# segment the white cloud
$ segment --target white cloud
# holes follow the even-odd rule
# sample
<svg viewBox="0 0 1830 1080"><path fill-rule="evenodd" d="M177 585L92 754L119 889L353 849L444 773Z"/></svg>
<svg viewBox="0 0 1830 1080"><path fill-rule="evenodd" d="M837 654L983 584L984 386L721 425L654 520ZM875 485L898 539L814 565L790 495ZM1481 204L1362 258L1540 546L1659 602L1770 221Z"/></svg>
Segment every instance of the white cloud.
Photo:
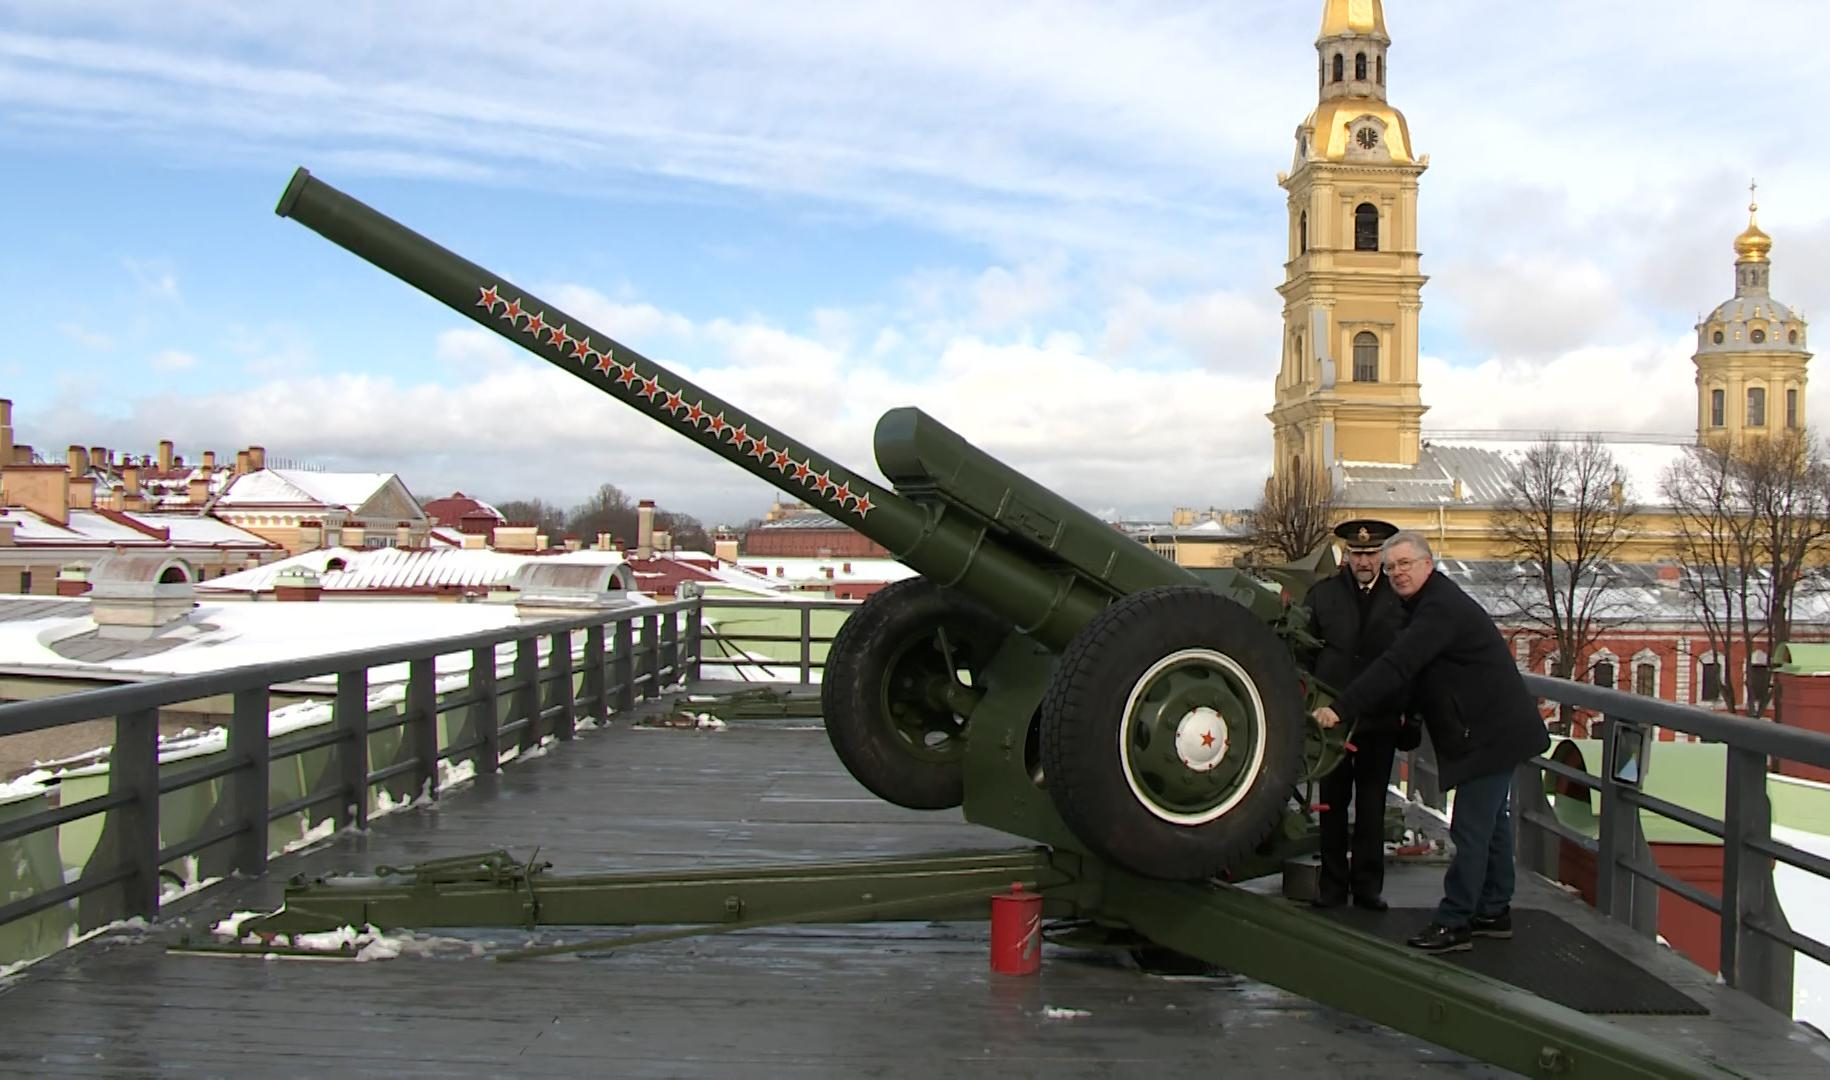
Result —
<svg viewBox="0 0 1830 1080"><path fill-rule="evenodd" d="M180 297L175 271L164 261L129 258L122 258L121 264L143 294L152 299L163 301L178 301Z"/></svg>
<svg viewBox="0 0 1830 1080"><path fill-rule="evenodd" d="M190 353L174 349L166 349L155 354L149 361L150 366L157 371L174 372L192 369L197 365L199 359Z"/></svg>

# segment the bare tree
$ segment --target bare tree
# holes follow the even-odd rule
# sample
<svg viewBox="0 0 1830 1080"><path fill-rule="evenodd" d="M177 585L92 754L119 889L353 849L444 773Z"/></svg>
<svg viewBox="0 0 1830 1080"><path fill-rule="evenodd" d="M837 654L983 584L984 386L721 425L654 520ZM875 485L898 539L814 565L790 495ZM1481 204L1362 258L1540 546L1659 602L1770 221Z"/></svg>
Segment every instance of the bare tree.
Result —
<svg viewBox="0 0 1830 1080"><path fill-rule="evenodd" d="M1331 534L1336 513L1333 480L1328 471L1300 466L1276 474L1267 482L1264 495L1246 516L1246 523L1251 530L1254 560L1273 563L1297 560L1306 555Z"/></svg>
<svg viewBox="0 0 1830 1080"><path fill-rule="evenodd" d="M493 503L510 524L531 524L537 526L540 532L555 539L565 530L566 512L554 504L535 498L511 500Z"/></svg>
<svg viewBox="0 0 1830 1080"><path fill-rule="evenodd" d="M632 549L639 542L636 536L638 518L636 506L615 484L604 483L582 503L575 506L567 516L567 529L589 544L601 533L610 533Z"/></svg>
<svg viewBox="0 0 1830 1080"><path fill-rule="evenodd" d="M1509 481L1491 519L1501 556L1515 561L1521 570L1505 584L1496 616L1535 642L1537 648L1554 653L1551 674L1566 678L1588 676L1590 650L1605 633L1642 615L1640 608L1628 600L1625 571L1618 561L1622 547L1638 533L1639 509L1628 497L1626 472L1603 442L1592 435L1575 442L1548 435L1532 446Z"/></svg>
<svg viewBox="0 0 1830 1080"><path fill-rule="evenodd" d="M1688 569L1683 583L1716 656L1723 697L1730 710L1761 717L1771 700L1771 680L1752 658L1763 651L1770 662L1778 646L1789 640L1794 603L1811 567L1830 553L1830 471L1815 440L1804 431L1790 430L1733 447L1725 443L1701 447L1673 466L1666 479L1666 496L1674 507L1680 554ZM1727 660L1738 647L1745 674Z"/></svg>

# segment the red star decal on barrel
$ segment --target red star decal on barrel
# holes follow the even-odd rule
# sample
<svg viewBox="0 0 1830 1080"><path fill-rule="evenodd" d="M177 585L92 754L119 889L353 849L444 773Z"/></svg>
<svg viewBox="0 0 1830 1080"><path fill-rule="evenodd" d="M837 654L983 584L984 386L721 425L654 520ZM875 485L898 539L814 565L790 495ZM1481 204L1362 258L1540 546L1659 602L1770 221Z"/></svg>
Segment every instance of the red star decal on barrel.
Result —
<svg viewBox="0 0 1830 1080"><path fill-rule="evenodd" d="M709 419L708 430L715 435L721 434L724 430L730 426L721 412Z"/></svg>
<svg viewBox="0 0 1830 1080"><path fill-rule="evenodd" d="M753 440L749 455L761 462L773 452L765 437Z"/></svg>
<svg viewBox="0 0 1830 1080"><path fill-rule="evenodd" d="M567 327L563 325L557 328L549 328L548 344L557 346L563 349L567 347L571 340Z"/></svg>
<svg viewBox="0 0 1830 1080"><path fill-rule="evenodd" d="M658 379L651 377L643 381L639 394L651 401L661 394L661 386Z"/></svg>
<svg viewBox="0 0 1830 1080"><path fill-rule="evenodd" d="M849 488L848 484L841 484L833 492L833 499L842 506L853 498Z"/></svg>
<svg viewBox="0 0 1830 1080"><path fill-rule="evenodd" d="M609 374L622 366L614 361L609 351L599 355L597 362L594 366L594 370L599 373Z"/></svg>
<svg viewBox="0 0 1830 1080"><path fill-rule="evenodd" d="M670 415L677 413L680 409L685 408L682 395L675 391L670 391L664 396L663 405Z"/></svg>
<svg viewBox="0 0 1830 1080"><path fill-rule="evenodd" d="M494 307L501 301L496 286L480 287L480 298L476 306L483 306L493 314Z"/></svg>
<svg viewBox="0 0 1830 1080"><path fill-rule="evenodd" d="M781 450L777 450L773 452L773 459L771 463L771 467L778 471L785 471L792 460L791 456L787 451Z"/></svg>
<svg viewBox="0 0 1830 1080"><path fill-rule="evenodd" d="M512 325L520 318L523 312L518 298L509 302L502 313L501 318L508 320Z"/></svg>
<svg viewBox="0 0 1830 1080"><path fill-rule="evenodd" d="M705 418L706 414L702 407L702 403L696 402L687 407L687 413L686 418L692 426L697 427L700 421Z"/></svg>
<svg viewBox="0 0 1830 1080"><path fill-rule="evenodd" d="M728 441L734 446L741 450L745 442L752 441L747 432L747 425L731 426Z"/></svg>
<svg viewBox="0 0 1830 1080"><path fill-rule="evenodd" d="M837 486L831 481L829 473L824 471L812 477L812 481L814 485L823 495L835 488Z"/></svg>
<svg viewBox="0 0 1830 1080"><path fill-rule="evenodd" d="M799 461L792 462L793 474L792 478L796 481L805 483L812 474L809 462Z"/></svg>
<svg viewBox="0 0 1830 1080"><path fill-rule="evenodd" d="M587 360L589 354L597 351L591 347L588 338L574 339L573 348L573 357L583 362Z"/></svg>
<svg viewBox="0 0 1830 1080"><path fill-rule="evenodd" d="M527 322L522 328L526 332L537 336L545 329L544 312L536 315L530 315Z"/></svg>
<svg viewBox="0 0 1830 1080"><path fill-rule="evenodd" d="M862 519L874 505L869 498L867 494L859 494L856 499L855 509Z"/></svg>
<svg viewBox="0 0 1830 1080"><path fill-rule="evenodd" d="M620 384L626 386L633 386L639 377L632 364L616 368L616 381Z"/></svg>

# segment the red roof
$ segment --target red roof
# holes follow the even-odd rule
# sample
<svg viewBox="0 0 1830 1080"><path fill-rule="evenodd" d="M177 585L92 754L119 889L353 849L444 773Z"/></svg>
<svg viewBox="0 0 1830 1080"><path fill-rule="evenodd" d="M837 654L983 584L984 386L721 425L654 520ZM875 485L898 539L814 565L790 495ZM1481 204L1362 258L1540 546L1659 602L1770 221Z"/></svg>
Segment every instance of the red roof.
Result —
<svg viewBox="0 0 1830 1080"><path fill-rule="evenodd" d="M504 516L493 506L465 495L460 491L449 496L424 503L423 509L437 527L461 528L466 518L472 518L473 525L478 517L486 517L497 523L506 523Z"/></svg>

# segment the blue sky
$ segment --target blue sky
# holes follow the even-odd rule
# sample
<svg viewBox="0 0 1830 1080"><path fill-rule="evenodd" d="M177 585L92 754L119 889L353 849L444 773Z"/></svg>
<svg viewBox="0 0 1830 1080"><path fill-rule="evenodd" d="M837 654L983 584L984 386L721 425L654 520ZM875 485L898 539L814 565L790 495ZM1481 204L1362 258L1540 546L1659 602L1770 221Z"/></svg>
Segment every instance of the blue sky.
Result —
<svg viewBox="0 0 1830 1080"><path fill-rule="evenodd" d="M868 434L884 408L913 403L1095 511L1163 519L1171 507L1248 504L1267 471L1285 221L1276 171L1289 168L1295 128L1313 105L1318 0L1053 3L372 3L338 13L272 4L0 1L0 282L13 302L0 347L0 394L14 401L16 436L55 456L70 442L148 453L163 436L188 455L261 443L271 455L342 469L398 471L416 494L578 500L604 481L715 523L759 516L774 490L471 325L271 211L298 164L844 462L872 473ZM1732 292L1731 238L1745 225L1748 176L1760 177L1761 224L1775 237L1774 294L1813 317L1830 297L1830 148L1813 130L1824 94L1809 43L1830 38L1830 5L1806 2L1509 5L1387 0L1393 98L1432 163L1421 184L1425 428L1691 430L1693 321Z"/></svg>

